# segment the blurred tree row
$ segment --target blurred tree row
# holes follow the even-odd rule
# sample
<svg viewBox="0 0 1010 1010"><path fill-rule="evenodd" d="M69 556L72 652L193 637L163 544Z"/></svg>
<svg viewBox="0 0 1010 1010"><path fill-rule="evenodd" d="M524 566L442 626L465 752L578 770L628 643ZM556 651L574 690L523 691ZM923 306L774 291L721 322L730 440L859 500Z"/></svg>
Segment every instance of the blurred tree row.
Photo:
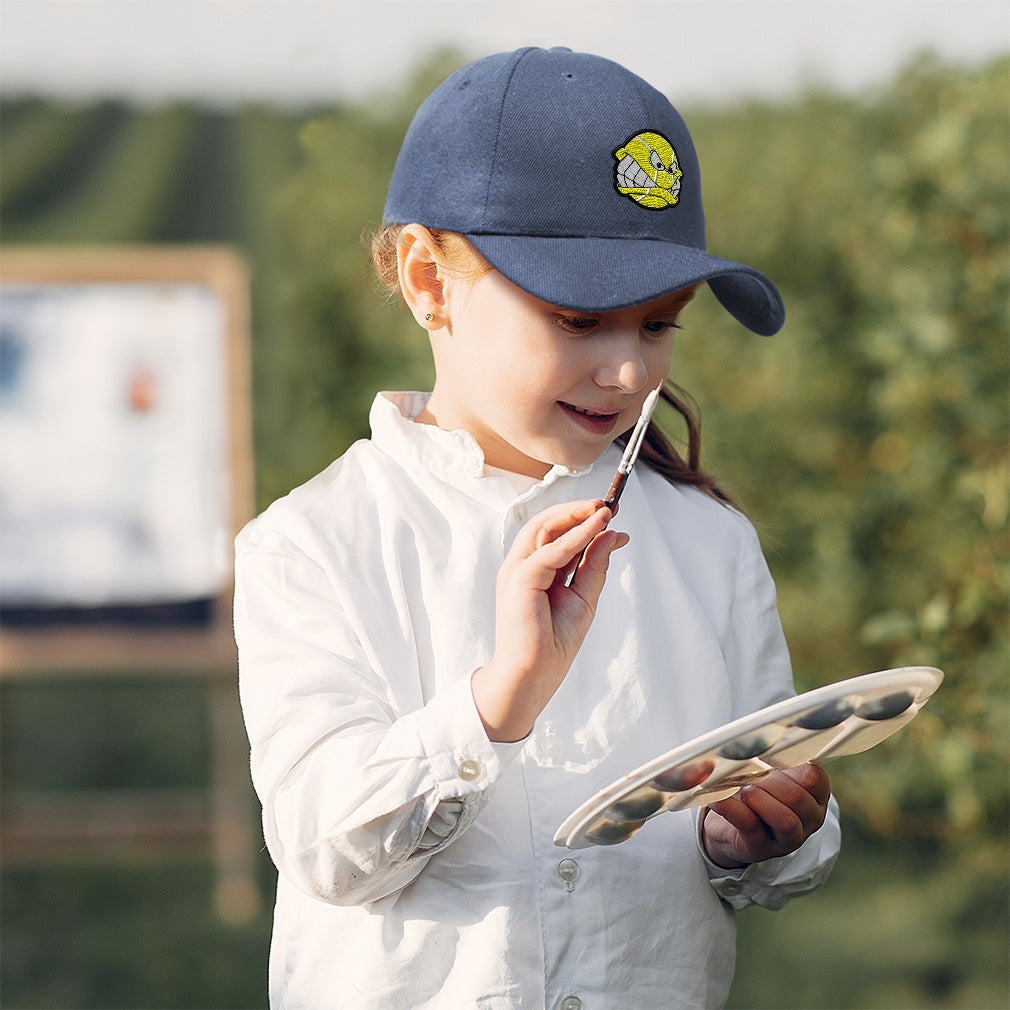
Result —
<svg viewBox="0 0 1010 1010"><path fill-rule="evenodd" d="M894 870L905 922L934 923L938 935L1006 936L1008 785L1008 395L1010 203L1009 59L968 72L922 56L884 89L849 99L814 89L786 103L683 109L701 157L711 251L758 266L776 281L787 303L787 326L769 341L744 332L705 292L691 308L674 359L673 378L696 397L703 417L704 458L744 503L763 536L801 689L887 667L924 663L941 667L948 678L919 718L876 751L832 766L833 782L861 850L910 853ZM373 280L363 234L378 224L398 145L418 103L460 60L449 52L436 56L403 91L365 104L283 112L262 105L224 112L180 105L145 111L115 102L66 107L37 101L4 102L0 124L4 161L0 192L4 242L230 242L245 250L253 269L255 417L259 498L261 506L319 470L367 430L367 409L378 388L426 388L432 377L424 335ZM970 972L967 940L949 950L941 981L954 996L927 998L930 976L901 996L906 1005L984 1005L962 976ZM933 890L913 886L927 856L943 869ZM998 956L996 991L1005 994L1005 956Z"/></svg>

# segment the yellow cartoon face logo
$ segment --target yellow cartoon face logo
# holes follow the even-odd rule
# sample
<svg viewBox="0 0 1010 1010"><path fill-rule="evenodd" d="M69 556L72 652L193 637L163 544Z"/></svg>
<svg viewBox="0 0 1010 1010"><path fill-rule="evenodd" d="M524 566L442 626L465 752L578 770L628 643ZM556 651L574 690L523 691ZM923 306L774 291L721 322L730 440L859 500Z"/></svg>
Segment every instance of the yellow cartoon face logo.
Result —
<svg viewBox="0 0 1010 1010"><path fill-rule="evenodd" d="M678 204L682 174L673 146L667 138L659 133L646 131L636 134L613 152L616 161L614 182L615 190L644 208L659 210Z"/></svg>

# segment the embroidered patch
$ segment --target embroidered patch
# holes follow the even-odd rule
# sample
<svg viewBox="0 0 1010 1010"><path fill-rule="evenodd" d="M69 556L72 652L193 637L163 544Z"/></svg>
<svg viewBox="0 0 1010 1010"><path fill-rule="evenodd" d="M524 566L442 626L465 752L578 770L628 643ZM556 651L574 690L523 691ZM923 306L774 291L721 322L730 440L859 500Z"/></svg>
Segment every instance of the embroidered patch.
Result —
<svg viewBox="0 0 1010 1010"><path fill-rule="evenodd" d="M661 210L678 204L682 174L673 146L665 136L656 132L644 131L633 136L612 153L618 163L615 167L614 186L617 191L643 207L654 210Z"/></svg>

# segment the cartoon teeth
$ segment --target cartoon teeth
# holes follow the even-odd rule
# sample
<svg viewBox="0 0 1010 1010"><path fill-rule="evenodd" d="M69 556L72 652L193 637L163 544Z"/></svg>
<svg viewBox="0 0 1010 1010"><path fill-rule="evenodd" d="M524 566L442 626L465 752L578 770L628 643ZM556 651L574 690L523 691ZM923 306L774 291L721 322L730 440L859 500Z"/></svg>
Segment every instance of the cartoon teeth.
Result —
<svg viewBox="0 0 1010 1010"><path fill-rule="evenodd" d="M635 135L612 153L618 163L615 168L614 186L619 193L648 209L659 210L678 204L682 174L673 146L666 137L656 132L647 131Z"/></svg>

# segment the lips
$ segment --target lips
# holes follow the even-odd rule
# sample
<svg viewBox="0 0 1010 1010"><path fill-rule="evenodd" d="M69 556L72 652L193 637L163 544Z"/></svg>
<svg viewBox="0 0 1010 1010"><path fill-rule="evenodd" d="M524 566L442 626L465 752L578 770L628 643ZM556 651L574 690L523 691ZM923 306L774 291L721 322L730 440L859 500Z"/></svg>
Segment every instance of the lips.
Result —
<svg viewBox="0 0 1010 1010"><path fill-rule="evenodd" d="M590 417L600 418L613 416L614 412L604 412L596 411L586 408L581 408L574 405L562 402L562 405L568 409L584 415Z"/></svg>
<svg viewBox="0 0 1010 1010"><path fill-rule="evenodd" d="M582 428L594 434L605 435L613 431L616 426L621 412L602 412L559 401L560 405L569 417Z"/></svg>

